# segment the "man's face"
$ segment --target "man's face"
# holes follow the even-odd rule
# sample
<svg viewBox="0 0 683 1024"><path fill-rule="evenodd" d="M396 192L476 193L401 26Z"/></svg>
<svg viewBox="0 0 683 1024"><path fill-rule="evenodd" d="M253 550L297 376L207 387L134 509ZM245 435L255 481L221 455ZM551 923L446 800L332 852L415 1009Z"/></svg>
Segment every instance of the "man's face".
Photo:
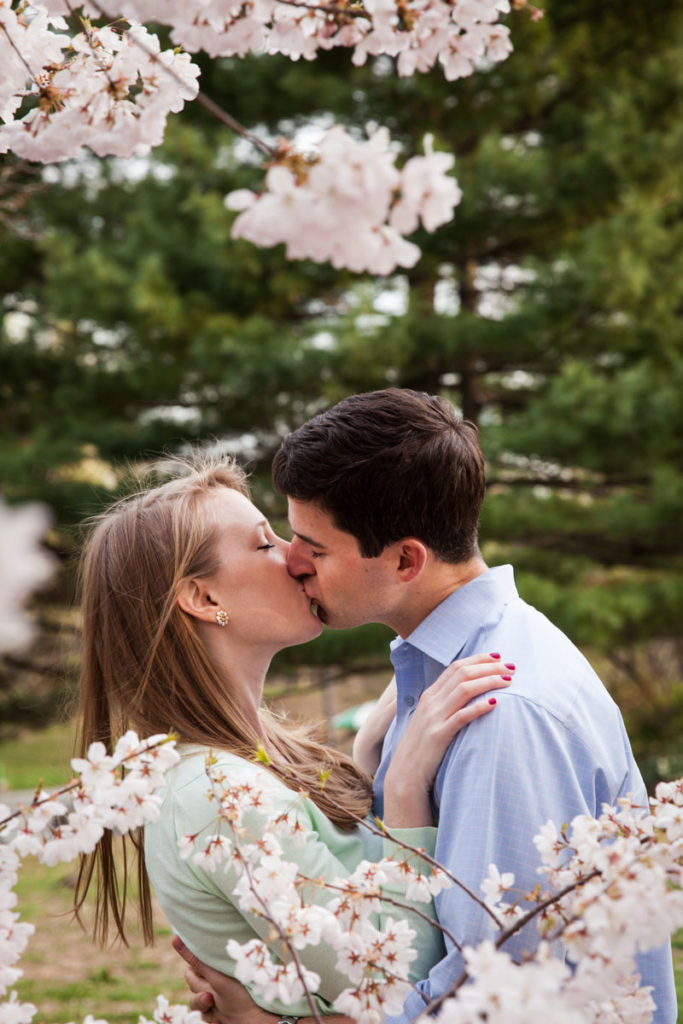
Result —
<svg viewBox="0 0 683 1024"><path fill-rule="evenodd" d="M309 598L318 604L318 615L322 622L333 628L347 628L370 622L386 622L390 616L395 575L394 566L394 553L391 546L375 558L363 558L355 537L335 526L330 515L313 502L305 502L288 498L289 520L293 535L287 558L287 566L291 575L301 579Z"/></svg>

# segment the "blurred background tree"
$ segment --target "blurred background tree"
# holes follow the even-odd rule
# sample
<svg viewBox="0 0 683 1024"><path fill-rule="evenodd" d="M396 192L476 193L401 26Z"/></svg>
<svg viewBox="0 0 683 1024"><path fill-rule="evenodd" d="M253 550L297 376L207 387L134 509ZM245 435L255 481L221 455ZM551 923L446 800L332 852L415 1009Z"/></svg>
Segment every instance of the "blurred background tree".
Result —
<svg viewBox="0 0 683 1024"><path fill-rule="evenodd" d="M491 480L482 521L482 550L490 564L513 561L522 595L542 609L587 652L623 707L641 765L649 779L683 770L683 646L679 635L683 598L681 447L683 236L683 7L678 3L647 8L639 0L548 0L541 22L518 16L513 23L514 55L460 82L446 83L439 73L399 80L386 57L357 69L338 51L310 64L277 58L205 61L202 87L243 123L271 136L341 121L357 129L376 119L413 152L428 128L439 147L454 151L464 197L453 224L418 239L425 255L414 270L385 279L359 278L311 263L287 263L280 249L263 251L229 237L233 217L222 204L229 189L255 185L259 162L247 144L233 139L195 103L170 122L165 145L141 160L85 160L39 171L4 157L0 182L0 261L4 294L0 335L0 473L7 498L47 500L55 510L54 546L69 567L79 522L129 485L136 464L191 442L219 445L251 461L258 499L277 520L283 506L268 490L268 464L282 434L349 392L395 385L445 393L480 428ZM38 607L45 633L34 651L0 666L0 718L6 722L52 714L77 665L77 643L55 647L46 637L72 635L70 567ZM320 641L279 658L281 669L305 661L348 666L353 660L386 662L386 630L371 628L353 635L326 633Z"/></svg>

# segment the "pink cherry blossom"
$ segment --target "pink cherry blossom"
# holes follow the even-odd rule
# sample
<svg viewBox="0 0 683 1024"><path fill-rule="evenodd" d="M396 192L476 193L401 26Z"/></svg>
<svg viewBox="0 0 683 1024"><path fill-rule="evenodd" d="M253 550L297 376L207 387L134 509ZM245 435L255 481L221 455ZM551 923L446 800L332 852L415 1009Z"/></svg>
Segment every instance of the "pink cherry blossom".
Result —
<svg viewBox="0 0 683 1024"><path fill-rule="evenodd" d="M242 189L228 195L225 205L240 212L233 225L233 234L263 246L285 243L288 259L329 260L333 266L388 275L398 266L412 267L420 256L419 248L403 237L404 232L414 231L420 220L429 231L450 219L461 194L454 179L448 175L454 160L449 154L432 152L430 138L425 139L426 156L411 158L400 171L395 165L396 156L386 129L375 130L367 141L358 141L337 125L324 134L314 155L306 157L289 147L283 148L278 162L269 168L261 194ZM354 223L354 231L347 230L349 222Z"/></svg>

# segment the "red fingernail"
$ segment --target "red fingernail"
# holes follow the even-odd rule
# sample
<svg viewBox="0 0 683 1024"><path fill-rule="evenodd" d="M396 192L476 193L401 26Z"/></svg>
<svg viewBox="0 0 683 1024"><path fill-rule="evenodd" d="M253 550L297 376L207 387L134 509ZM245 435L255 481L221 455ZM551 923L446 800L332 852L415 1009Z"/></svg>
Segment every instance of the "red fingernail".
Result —
<svg viewBox="0 0 683 1024"><path fill-rule="evenodd" d="M491 652L489 656L494 659L500 659L501 656L500 653L496 652L492 653Z"/></svg>
<svg viewBox="0 0 683 1024"><path fill-rule="evenodd" d="M511 681L512 679L513 678L509 675L502 675L500 678L504 681Z"/></svg>
<svg viewBox="0 0 683 1024"><path fill-rule="evenodd" d="M495 697L491 697L488 701L489 705L491 705L492 706L497 704L497 700Z"/></svg>
<svg viewBox="0 0 683 1024"><path fill-rule="evenodd" d="M510 670L515 670L517 666L513 663L505 663L505 667L509 669Z"/></svg>

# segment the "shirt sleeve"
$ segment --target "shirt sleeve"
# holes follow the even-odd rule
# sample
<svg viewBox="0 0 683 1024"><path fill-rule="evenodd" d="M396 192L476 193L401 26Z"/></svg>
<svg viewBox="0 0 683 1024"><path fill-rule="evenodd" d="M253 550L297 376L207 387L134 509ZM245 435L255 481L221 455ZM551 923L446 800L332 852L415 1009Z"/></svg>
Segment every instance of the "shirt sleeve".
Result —
<svg viewBox="0 0 683 1024"><path fill-rule="evenodd" d="M437 778L435 790L439 813L436 859L480 898L481 884L493 862L501 872L513 872L516 890L531 891L541 878L536 870L540 859L532 838L550 818L560 827L578 814L595 812L596 790L602 789L599 773L587 751L569 734L564 724L530 701L499 692L497 710L462 731L450 747ZM460 946L476 944L495 935L498 928L487 912L458 887L454 886L440 894L436 901L438 917L453 934ZM661 1024L674 1024L676 1018L670 952L664 949L649 956L659 965L654 976L641 978L643 984L660 984L655 998L660 1008L654 1019ZM447 954L417 986L428 999L436 998L452 986L463 970L463 959L455 943L446 939ZM517 960L538 943L538 933L533 922L506 943L505 949ZM407 999L402 1016L389 1018L387 1024L405 1024L420 1012L423 1000L414 992Z"/></svg>
<svg viewBox="0 0 683 1024"><path fill-rule="evenodd" d="M226 766L233 780L258 777L259 783L266 786L269 798L268 817L288 813L299 829L295 837L285 833L279 836L283 859L296 864L298 873L310 879L325 882L347 877L364 857L363 845L356 834L346 834L335 828L313 803L293 792L264 770L245 764L243 771L232 764ZM221 864L214 874L189 859L186 863L196 882L226 904L226 912L241 915L255 935L266 941L272 954L285 962L291 958L281 941L272 938L270 924L257 914L243 911L238 905L233 894L238 877L233 868ZM376 927L383 927L388 917L406 920L416 933L412 946L418 951L418 959L413 965L413 979L421 978L428 967L443 955L443 943L439 929L411 910L391 904L382 904L382 910L371 918ZM195 833L216 820L216 804L208 798L206 776L175 795L175 828L177 837ZM337 951L323 942L306 946L297 952L305 967L318 973L321 980L318 994L330 1004L351 982L336 969ZM396 837L433 855L435 851L436 828L391 830ZM308 904L325 906L339 894L313 882L304 888L304 900ZM252 837L262 835L265 816L260 812L248 811L243 822ZM396 851L396 844L386 839L372 847L377 857L389 856ZM399 888L388 886L382 889L385 895L404 904L408 903ZM414 903L421 913L434 918L433 903ZM276 1012L293 1012L290 1007L271 1004L266 1008ZM231 839L231 829L222 822L221 831ZM319 1002L323 1012L333 1012ZM262 1000L254 996L256 1002L263 1006ZM203 834L207 838L212 831L206 830ZM204 847L198 840L198 850Z"/></svg>

